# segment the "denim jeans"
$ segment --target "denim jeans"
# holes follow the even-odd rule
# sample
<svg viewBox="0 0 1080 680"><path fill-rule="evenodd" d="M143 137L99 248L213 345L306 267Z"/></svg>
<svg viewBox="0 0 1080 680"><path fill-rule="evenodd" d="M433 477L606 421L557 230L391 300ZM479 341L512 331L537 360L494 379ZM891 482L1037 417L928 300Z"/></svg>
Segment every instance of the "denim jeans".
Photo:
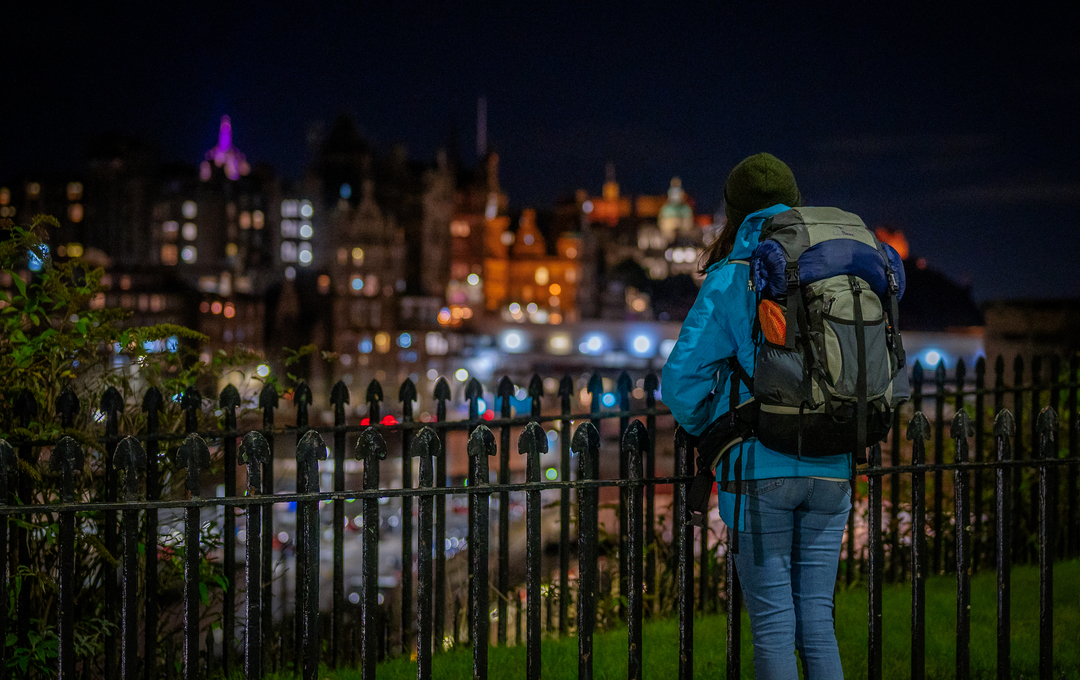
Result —
<svg viewBox="0 0 1080 680"><path fill-rule="evenodd" d="M806 680L831 680L844 678L834 631L833 595L843 534L851 507L849 482L803 477L745 480L742 501L745 507L744 531L740 532L740 551L734 558L751 622L753 636L755 669L758 680L795 680L798 676L794 649L799 651Z"/></svg>

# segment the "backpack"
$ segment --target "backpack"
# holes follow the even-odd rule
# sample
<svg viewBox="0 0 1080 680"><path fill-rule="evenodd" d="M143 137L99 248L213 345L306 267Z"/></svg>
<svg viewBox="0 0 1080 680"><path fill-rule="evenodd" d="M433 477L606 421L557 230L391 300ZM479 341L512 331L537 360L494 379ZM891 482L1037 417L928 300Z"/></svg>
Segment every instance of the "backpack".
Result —
<svg viewBox="0 0 1080 680"><path fill-rule="evenodd" d="M687 500L696 524L703 522L717 466L723 460L722 476L727 480L727 453L751 435L773 450L798 456L819 457L854 452L859 462L865 462L865 448L888 437L894 409L909 396L905 355L898 327L898 305L905 283L902 260L893 248L879 242L858 216L835 208L806 206L778 213L762 224L759 242L749 261L751 288L757 292L757 310L753 327L755 354L753 377L734 357L728 361L732 372L729 412L712 423L698 439L698 472ZM744 383L754 397L739 404L739 382ZM741 483L741 465L734 465L736 486Z"/></svg>

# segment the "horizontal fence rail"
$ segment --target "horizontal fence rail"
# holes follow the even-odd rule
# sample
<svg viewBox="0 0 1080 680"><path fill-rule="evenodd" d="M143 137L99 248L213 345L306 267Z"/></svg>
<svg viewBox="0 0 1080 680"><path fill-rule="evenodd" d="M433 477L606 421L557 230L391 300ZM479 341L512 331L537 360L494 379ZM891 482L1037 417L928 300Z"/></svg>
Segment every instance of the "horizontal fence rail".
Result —
<svg viewBox="0 0 1080 680"><path fill-rule="evenodd" d="M18 401L20 430L0 438L0 535L8 554L0 574L0 608L0 678L25 677L32 663L62 678L202 678L236 674L258 679L275 670L317 679L320 667L356 668L369 680L388 656L413 655L419 678L432 678L436 655L455 646L471 646L473 678L488 678L488 645L524 645L526 678L539 678L544 638L577 635L579 678L594 678L594 635L610 626L626 626L628 678L640 678L650 649L644 623L665 616L679 621L678 678L694 678L693 617L724 611L728 616L727 678L740 676L741 594L729 547L731 537L717 520L702 529L686 522L688 485L695 469L695 444L657 401L659 381L653 373L634 380L623 374L559 380L557 395L545 395L544 381L535 375L520 388L507 376L495 384L492 411L482 409L483 386L473 378L464 385L465 419L448 419L451 390L445 378L435 384L428 418L416 419L417 387L407 379L397 393L399 408L389 413L378 380L367 386L364 408L350 408L350 390L339 381L320 410L333 420L312 426L314 395L302 381L292 391L287 425L277 389L267 384L248 408L236 387L228 386L211 402L193 387L175 396L182 416L175 431L163 431L164 395L150 387L136 406L110 387L98 404L100 431L74 431L80 400L66 388L48 418L27 392ZM912 401L894 414L890 439L872 447L855 489L839 582L868 587L868 678L882 678L883 585L911 584L911 677L925 677L925 581L930 575L953 574L957 580L956 678L971 677L971 575L983 569L997 571L997 675L1011 678L1010 569L1016 562L1039 565L1039 677L1053 678L1053 561L1080 555L1078 361L996 363L990 381L981 358L970 381L962 362L949 374L940 362L929 382L920 363L912 366ZM35 662L26 652L40 631L55 631L56 653ZM25 435L31 422L53 417L63 436L43 439ZM122 433L118 424L125 409L141 413L139 432ZM89 609L89 590L101 589L100 603ZM89 645L87 626L98 626Z"/></svg>

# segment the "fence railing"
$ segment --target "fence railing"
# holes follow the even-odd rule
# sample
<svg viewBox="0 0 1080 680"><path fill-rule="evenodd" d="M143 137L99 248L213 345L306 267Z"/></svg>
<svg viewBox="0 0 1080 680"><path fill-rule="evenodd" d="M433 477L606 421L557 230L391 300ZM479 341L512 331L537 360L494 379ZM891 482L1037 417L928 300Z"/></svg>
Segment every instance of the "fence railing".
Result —
<svg viewBox="0 0 1080 680"><path fill-rule="evenodd" d="M581 389L565 376L556 395L544 397L544 381L534 375L515 415L510 404L517 390L507 376L498 381L493 401L500 416L481 412L483 388L475 379L465 385L468 418L448 421L449 384L440 378L433 391L434 417L416 422L416 386L408 380L399 388L400 416L383 415L383 390L376 380L366 389L366 416L360 423L349 423L351 394L341 382L330 392L333 426L310 426L311 391L302 382L293 390L294 424L279 426L277 391L266 386L257 399L263 427L247 427L238 390L228 386L216 401L220 427L199 432L199 414L206 402L193 388L179 396L185 432L162 432L158 417L165 399L152 387L141 402L146 428L123 437L117 424L125 401L112 389L100 401L102 435L41 442L9 435L0 448L0 541L9 547L0 584L0 602L14 601L14 621L0 606L0 633L14 633L15 645L1 648L0 674L20 668L8 651L34 648L33 630L55 626L59 677L187 678L239 671L251 678L292 667L302 678L315 678L320 664L360 667L363 678L375 678L377 663L389 655L415 652L419 678L431 677L433 655L451 645L471 644L474 678L488 677L488 646L525 638L526 678L539 678L542 637L577 632L580 678L593 678L593 638L599 627L620 620L627 626L628 677L642 677L643 621L670 614L679 620L678 678L692 678L694 614L728 611L728 677L740 676L740 592L724 530L698 530L684 521L695 456L691 439L676 429L657 399L658 379L649 373L637 387L624 371L608 393L595 373ZM977 362L973 383L960 363L950 379L940 363L930 386L916 363L912 403L896 415L885 467L877 445L865 469L866 494L855 488L842 570L847 585L865 579L869 589L869 678L881 678L882 627L881 588L888 581L910 581L912 592L912 678L924 676L924 581L928 574L955 571L957 578L957 677L968 677L970 573L991 566L998 571L998 675L1009 678L1009 569L1016 561L1037 561L1040 567L1040 673L1052 669L1052 574L1054 558L1079 553L1077 363L1035 362L1028 377L1018 359L1009 382L1000 357L989 388L985 361ZM30 592L31 546L54 545L57 554L37 576L55 586L55 598ZM275 466L294 448L296 492L275 492ZM57 399L55 417L69 429L81 405L70 390ZM92 617L100 631L99 646L77 645L77 626ZM455 544L446 533L458 505L467 506L467 529ZM281 504L295 504L295 531L275 534ZM32 397L25 395L16 414L24 427L38 415ZM346 559L346 534L358 528L359 564ZM332 451L332 489L324 491L320 463ZM361 488L348 488L347 460L363 470ZM453 479L451 459L468 456L466 480ZM101 608L88 611L81 595L101 587ZM222 510L220 535L206 527L204 512ZM187 492L163 499L166 480L172 489L182 480ZM401 483L382 489L385 465ZM79 474L101 480L77 493ZM206 493L220 471L221 496ZM50 475L42 475L38 456L47 452ZM349 519L345 506L359 501L361 511ZM322 567L321 553L331 552L330 568ZM546 557L544 537L558 554ZM494 481L489 459L498 457ZM212 459L214 480L204 478Z"/></svg>

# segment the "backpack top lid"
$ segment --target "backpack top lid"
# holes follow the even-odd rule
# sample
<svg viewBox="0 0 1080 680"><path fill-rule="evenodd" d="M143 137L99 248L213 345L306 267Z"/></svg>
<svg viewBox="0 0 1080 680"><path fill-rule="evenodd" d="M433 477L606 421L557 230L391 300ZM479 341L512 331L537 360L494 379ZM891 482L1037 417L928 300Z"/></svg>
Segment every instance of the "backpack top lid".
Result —
<svg viewBox="0 0 1080 680"><path fill-rule="evenodd" d="M789 263L797 263L799 285L805 285L834 276L850 274L863 279L878 297L884 299L889 295L888 269L896 275L898 287L897 299L902 297L906 284L902 259L892 246L879 243L859 217L835 208L804 207L791 209L773 216L762 228L760 244L755 249L750 262L752 282L757 290L769 298L787 295L787 268Z"/></svg>

